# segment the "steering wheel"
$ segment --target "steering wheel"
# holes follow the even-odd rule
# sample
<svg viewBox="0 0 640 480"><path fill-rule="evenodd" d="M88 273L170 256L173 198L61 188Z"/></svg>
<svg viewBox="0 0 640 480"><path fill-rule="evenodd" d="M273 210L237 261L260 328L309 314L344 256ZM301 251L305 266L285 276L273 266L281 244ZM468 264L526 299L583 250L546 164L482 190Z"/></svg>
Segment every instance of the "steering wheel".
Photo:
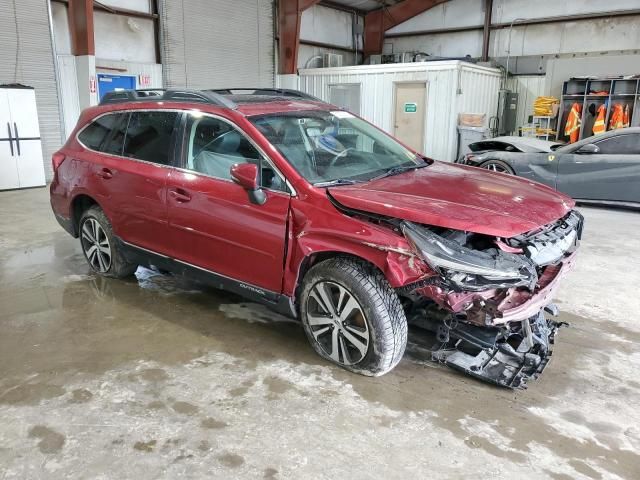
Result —
<svg viewBox="0 0 640 480"><path fill-rule="evenodd" d="M340 152L331 159L327 168L333 168L336 164L338 160L344 157L348 154L349 150L350 151L355 149L353 147L349 147Z"/></svg>

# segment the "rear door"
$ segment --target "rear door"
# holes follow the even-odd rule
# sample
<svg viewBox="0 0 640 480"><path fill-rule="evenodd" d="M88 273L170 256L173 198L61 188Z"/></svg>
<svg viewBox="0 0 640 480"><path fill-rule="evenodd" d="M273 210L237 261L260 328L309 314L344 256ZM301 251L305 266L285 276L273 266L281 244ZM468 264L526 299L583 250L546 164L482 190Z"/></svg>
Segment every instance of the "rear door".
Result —
<svg viewBox="0 0 640 480"><path fill-rule="evenodd" d="M241 282L240 286L256 292L255 287L279 293L282 287L287 219L290 201L290 194L283 178L251 140L227 120L214 116L189 114L186 123L185 140L182 150L183 168L173 170L168 181L168 214L172 256L186 263ZM231 180L229 170L232 165L245 162L258 163L267 200L262 206L250 202L246 191Z"/></svg>
<svg viewBox="0 0 640 480"><path fill-rule="evenodd" d="M599 153L591 153L581 154L576 151L561 155L559 159L558 183L557 189L575 198L597 200L608 200L626 202L640 202L640 134L635 133L627 134L622 134L599 140L595 136L593 142L599 149Z"/></svg>
<svg viewBox="0 0 640 480"><path fill-rule="evenodd" d="M80 134L79 141L91 143L101 153L92 155L91 167L92 191L97 193L98 200L108 212L116 235L126 242L145 249L164 254L168 250L166 190L166 183L173 160L173 150L176 127L180 113L157 110L110 114L98 119ZM106 136L100 130L108 130Z"/></svg>

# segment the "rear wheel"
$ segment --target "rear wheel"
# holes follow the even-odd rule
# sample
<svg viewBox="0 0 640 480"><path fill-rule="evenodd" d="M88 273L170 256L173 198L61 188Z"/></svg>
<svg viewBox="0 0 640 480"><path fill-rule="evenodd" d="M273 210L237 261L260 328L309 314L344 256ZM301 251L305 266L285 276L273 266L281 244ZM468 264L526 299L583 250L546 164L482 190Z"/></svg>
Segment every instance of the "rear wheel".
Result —
<svg viewBox="0 0 640 480"><path fill-rule="evenodd" d="M380 271L364 262L345 258L336 258L319 263L309 270L303 281L300 302L301 319L309 341L320 356L342 367L360 374L376 376L384 374L396 366L404 352L407 340L407 321L399 298Z"/></svg>
<svg viewBox="0 0 640 480"><path fill-rule="evenodd" d="M499 160L492 159L485 162L480 165L481 168L484 168L495 172L513 175L515 174L514 170L510 166L510 165L503 161Z"/></svg>
<svg viewBox="0 0 640 480"><path fill-rule="evenodd" d="M100 207L93 205L82 214L79 224L79 234L81 246L86 259L92 270L99 274L107 277L122 278L132 275L138 266L126 261L124 257L117 247L110 222Z"/></svg>

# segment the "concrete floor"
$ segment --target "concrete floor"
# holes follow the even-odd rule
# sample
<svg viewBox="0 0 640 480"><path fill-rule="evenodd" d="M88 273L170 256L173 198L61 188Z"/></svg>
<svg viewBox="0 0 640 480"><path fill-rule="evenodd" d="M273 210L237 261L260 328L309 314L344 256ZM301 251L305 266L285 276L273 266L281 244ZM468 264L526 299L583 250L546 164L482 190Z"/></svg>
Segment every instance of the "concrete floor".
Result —
<svg viewBox="0 0 640 480"><path fill-rule="evenodd" d="M571 328L561 330L551 366L527 391L507 391L483 384L449 369L424 361L413 347L394 371L380 378L361 377L330 366L313 353L300 326L232 295L183 282L141 268L130 281L107 280L91 275L77 243L54 222L45 189L0 193L0 478L257 478L445 478L640 478L640 325L638 321L640 272L640 213L585 208L586 232L578 267L564 283L557 300Z"/></svg>

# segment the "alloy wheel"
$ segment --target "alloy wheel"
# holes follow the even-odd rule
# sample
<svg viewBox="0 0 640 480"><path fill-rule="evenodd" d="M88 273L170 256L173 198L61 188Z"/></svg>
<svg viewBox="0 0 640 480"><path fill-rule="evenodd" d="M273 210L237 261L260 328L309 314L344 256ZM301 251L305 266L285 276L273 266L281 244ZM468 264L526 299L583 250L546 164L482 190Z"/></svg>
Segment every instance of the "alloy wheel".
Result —
<svg viewBox="0 0 640 480"><path fill-rule="evenodd" d="M86 257L93 269L100 273L105 273L109 271L111 264L111 260L112 256L110 243L104 230L98 221L93 218L89 218L82 224L81 235L81 242L84 253Z"/></svg>
<svg viewBox="0 0 640 480"><path fill-rule="evenodd" d="M327 356L337 363L345 365L354 365L363 360L369 349L370 338L368 325L361 306L351 293L343 286L333 282L325 281L320 281L313 286L306 303L306 315L309 328L316 342Z"/></svg>
<svg viewBox="0 0 640 480"><path fill-rule="evenodd" d="M503 165L496 163L490 161L481 166L484 168L494 172L509 174L511 174L511 172L506 168Z"/></svg>

